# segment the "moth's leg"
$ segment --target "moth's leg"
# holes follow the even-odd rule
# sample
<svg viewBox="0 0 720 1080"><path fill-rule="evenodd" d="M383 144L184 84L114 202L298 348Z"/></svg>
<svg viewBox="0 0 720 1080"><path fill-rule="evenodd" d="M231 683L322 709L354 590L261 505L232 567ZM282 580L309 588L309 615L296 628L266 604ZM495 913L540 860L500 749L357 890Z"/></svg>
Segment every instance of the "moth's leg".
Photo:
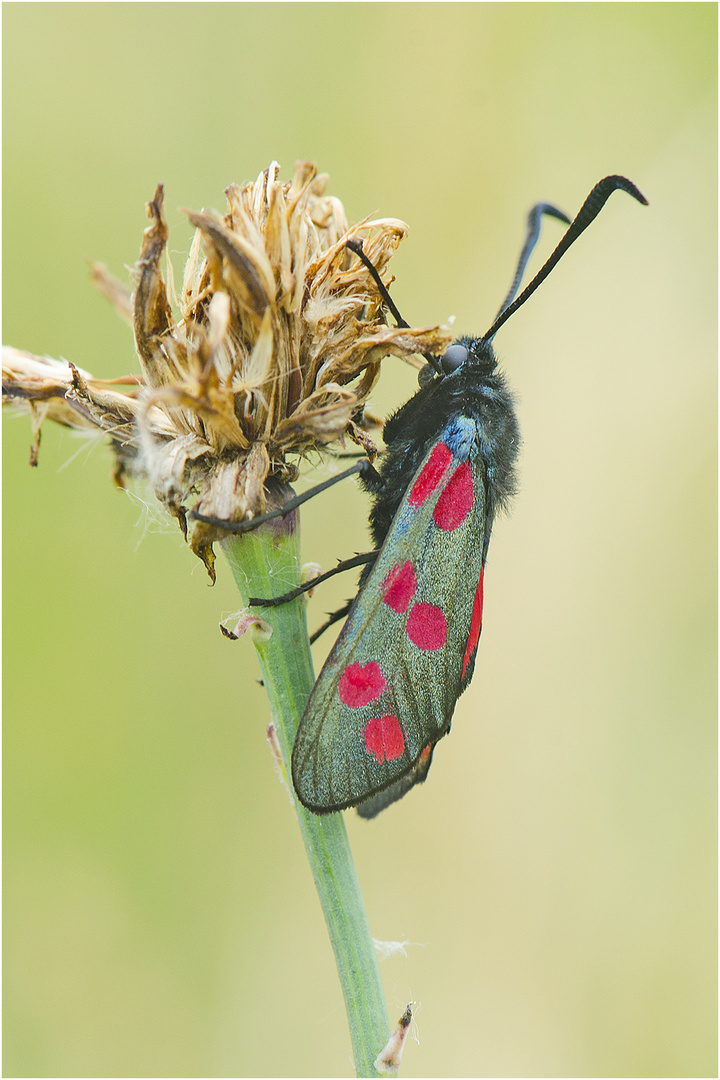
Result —
<svg viewBox="0 0 720 1080"><path fill-rule="evenodd" d="M334 568L302 584L296 588L279 596L265 599L253 597L249 599L249 606L256 606L271 607L280 606L291 601L341 572L374 562L378 555L378 551L360 553L349 559L340 561Z"/></svg>
<svg viewBox="0 0 720 1080"><path fill-rule="evenodd" d="M337 483L355 474L361 474L364 482L377 483L380 479L379 475L370 462L365 458L346 470L291 499L280 508L244 521L234 522L204 515L192 510L188 512L188 518L221 528L230 533L239 534L252 530L265 522L279 517L283 517L313 497Z"/></svg>

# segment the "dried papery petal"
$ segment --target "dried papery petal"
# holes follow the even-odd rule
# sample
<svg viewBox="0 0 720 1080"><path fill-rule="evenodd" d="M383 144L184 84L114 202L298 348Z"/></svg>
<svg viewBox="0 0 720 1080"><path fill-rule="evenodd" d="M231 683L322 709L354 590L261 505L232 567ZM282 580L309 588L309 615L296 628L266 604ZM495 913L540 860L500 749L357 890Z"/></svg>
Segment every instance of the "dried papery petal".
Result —
<svg viewBox="0 0 720 1080"><path fill-rule="evenodd" d="M172 314L160 268L160 263L168 240L168 229L164 213L164 200L163 185L158 185L154 198L147 206L148 215L153 223L144 231L140 257L136 265L137 283L134 295L134 324L136 344L148 387L156 387L179 378L178 368L169 361L168 353L163 344L163 338L170 333L172 326Z"/></svg>
<svg viewBox="0 0 720 1080"><path fill-rule="evenodd" d="M110 273L103 263L89 261L91 279L98 289L112 304L120 317L131 326L133 325L133 299L131 290Z"/></svg>
<svg viewBox="0 0 720 1080"><path fill-rule="evenodd" d="M279 423L274 433L274 439L281 444L294 444L298 450L314 449L317 443L325 444L337 440L346 431L354 411L357 407L357 398L354 392L336 384L330 383L313 392L309 397L303 399L291 416L287 417Z"/></svg>
<svg viewBox="0 0 720 1080"><path fill-rule="evenodd" d="M274 301L275 288L271 268L261 249L253 248L252 244L226 227L223 223L209 214L186 211L189 221L202 232L209 263L212 289L227 288L237 305L236 319L248 319L252 325L253 317L260 319L268 305Z"/></svg>
<svg viewBox="0 0 720 1080"><path fill-rule="evenodd" d="M109 435L116 458L114 478L120 484L125 473L143 471L139 468L140 438L137 422L141 407L136 397L138 378L132 377L113 381L115 385L128 385L133 389L123 392L113 389L108 381L93 379L91 375L69 363L41 357L4 345L2 369L4 403L31 411L34 442L31 454L31 464L37 465L41 425L47 419L64 426L89 432L100 429ZM173 438L174 431L161 411L153 409L150 418L159 438L166 440Z"/></svg>
<svg viewBox="0 0 720 1080"><path fill-rule="evenodd" d="M114 442L117 476L129 471L147 476L156 494L185 531L187 506L216 519L239 521L263 513L271 486L297 477L297 458L347 436L373 454L374 442L364 433L363 406L377 377L381 360L390 353L413 363L418 353L441 354L452 339L446 327L415 329L387 326L379 291L361 260L346 247L348 239L357 239L385 281L389 261L408 228L395 218L366 219L349 227L341 202L326 194L327 179L309 162L298 162L290 182L282 182L275 162L252 183L227 187L225 215L207 210L186 212L195 229L177 300L169 269L162 275L168 240L162 184L147 207L150 225L145 229L135 275L132 320L143 375L125 393L70 366L9 351L4 368L6 399L33 404L34 458L44 418L77 427L107 431ZM125 318L129 310L128 295L103 267L93 264L93 278ZM223 532L194 521L190 544L212 573L212 544Z"/></svg>

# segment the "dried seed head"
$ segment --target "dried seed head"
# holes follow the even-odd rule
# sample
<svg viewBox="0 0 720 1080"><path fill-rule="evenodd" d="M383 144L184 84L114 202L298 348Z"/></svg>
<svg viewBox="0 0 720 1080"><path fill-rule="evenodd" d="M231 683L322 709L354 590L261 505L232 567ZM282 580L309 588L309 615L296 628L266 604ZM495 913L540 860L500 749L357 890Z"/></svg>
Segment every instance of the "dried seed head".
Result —
<svg viewBox="0 0 720 1080"><path fill-rule="evenodd" d="M325 194L326 180L310 163L297 163L291 182L280 182L275 162L252 183L227 188L227 214L187 211L195 230L179 296L175 297L168 263L168 284L160 271L168 239L162 185L147 208L151 223L144 233L132 298L98 263L91 267L94 279L124 317L131 315L143 375L126 392L72 367L6 350L3 373L5 398L31 404L37 447L40 423L46 417L75 426L109 431L117 457L116 480L128 472L148 475L157 496L185 529L188 502L205 516L238 521L264 512L267 481L296 479L298 457L346 436L372 450L372 443L362 431L362 407L378 375L381 358L391 353L407 359L421 352L442 353L451 340L446 328L400 328L387 326L378 291L360 260L346 246L349 239L361 239L368 257L386 281L388 262L408 228L396 219L367 220L349 227L340 201ZM216 529L194 521L190 544L212 572L212 541L221 535Z"/></svg>

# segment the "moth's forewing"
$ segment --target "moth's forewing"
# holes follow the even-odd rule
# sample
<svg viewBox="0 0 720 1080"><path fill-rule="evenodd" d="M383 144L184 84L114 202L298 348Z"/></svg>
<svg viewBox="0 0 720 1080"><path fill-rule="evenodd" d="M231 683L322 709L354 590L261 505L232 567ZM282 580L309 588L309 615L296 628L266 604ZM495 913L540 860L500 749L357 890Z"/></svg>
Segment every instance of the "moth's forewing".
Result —
<svg viewBox="0 0 720 1080"><path fill-rule="evenodd" d="M387 796L389 803L425 777L431 759L427 752L448 730L457 697L469 677L479 634L478 585L481 579L483 543L486 525L485 464L476 450L476 427L472 417L456 416L438 441L429 450L404 497L372 571L349 613L348 619L315 684L297 734L292 761L293 780L298 797L309 809L322 813L357 805L396 785L397 794Z"/></svg>

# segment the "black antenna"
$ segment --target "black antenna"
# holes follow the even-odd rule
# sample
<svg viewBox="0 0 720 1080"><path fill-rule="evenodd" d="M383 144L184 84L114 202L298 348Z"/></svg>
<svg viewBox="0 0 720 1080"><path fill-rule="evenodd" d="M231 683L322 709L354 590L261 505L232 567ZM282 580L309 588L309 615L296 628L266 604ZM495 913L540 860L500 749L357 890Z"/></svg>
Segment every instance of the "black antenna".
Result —
<svg viewBox="0 0 720 1080"><path fill-rule="evenodd" d="M408 323L403 319L392 299L387 288L382 281L377 270L371 261L364 252L361 242L353 240L348 240L345 245L356 254L361 260L370 273L377 287L383 302L389 309L398 326L402 328L410 328Z"/></svg>
<svg viewBox="0 0 720 1080"><path fill-rule="evenodd" d="M382 281L377 270L365 253L360 242L353 240L346 241L346 246L358 256L369 272L378 289L383 303L387 306L396 322L397 326L401 328L410 328L410 324L404 320L391 297L387 288ZM431 354L424 352L423 356L439 375L443 372L438 358Z"/></svg>
<svg viewBox="0 0 720 1080"><path fill-rule="evenodd" d="M618 175L613 175L605 178L596 184L588 196L572 223L550 257L528 285L515 300L504 304L493 323L482 339L489 342L505 322L532 294L549 274L568 249L597 216L612 193L619 189L625 191L642 204L647 205L647 200L633 183L626 178Z"/></svg>
<svg viewBox="0 0 720 1080"><path fill-rule="evenodd" d="M515 297L530 257L536 245L540 235L542 215L546 214L570 225L572 220L564 213L557 208L548 203L538 203L528 212L525 241L519 256L515 273L511 286L496 315L496 320L510 304Z"/></svg>

